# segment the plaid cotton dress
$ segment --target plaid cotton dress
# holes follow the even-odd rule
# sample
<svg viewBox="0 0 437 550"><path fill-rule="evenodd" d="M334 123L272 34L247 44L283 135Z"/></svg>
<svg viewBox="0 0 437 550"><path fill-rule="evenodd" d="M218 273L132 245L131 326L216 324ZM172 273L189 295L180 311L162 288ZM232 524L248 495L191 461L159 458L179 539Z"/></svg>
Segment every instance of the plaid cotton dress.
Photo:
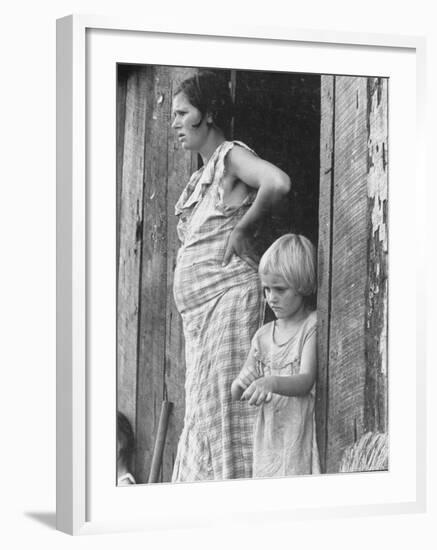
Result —
<svg viewBox="0 0 437 550"><path fill-rule="evenodd" d="M182 244L178 253L174 279L174 298L183 321L185 342L186 369L184 426L179 442L172 480L178 482L251 477L254 412L245 403L231 401L231 384L241 369L250 348L251 339L261 323L263 304L261 289L257 272L235 254L227 266L222 266L223 255L231 232L253 202L256 192L252 190L240 206L231 208L224 204L222 183L226 154L235 146L248 147L242 143L225 141L215 151L206 165L194 173L174 209L179 217L178 234Z"/></svg>

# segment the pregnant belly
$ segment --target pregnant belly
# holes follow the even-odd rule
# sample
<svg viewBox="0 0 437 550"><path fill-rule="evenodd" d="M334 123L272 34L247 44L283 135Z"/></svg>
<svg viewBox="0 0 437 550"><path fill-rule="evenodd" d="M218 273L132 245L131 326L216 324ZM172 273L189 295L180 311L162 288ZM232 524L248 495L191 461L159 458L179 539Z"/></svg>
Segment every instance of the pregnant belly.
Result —
<svg viewBox="0 0 437 550"><path fill-rule="evenodd" d="M226 266L222 266L220 261L213 259L199 261L191 260L182 256L179 258L174 275L174 297L177 308L182 313L188 309L194 308L208 301L218 297L231 287L242 285L246 286L252 284L257 284L258 275L249 265L238 257L234 255L231 260Z"/></svg>

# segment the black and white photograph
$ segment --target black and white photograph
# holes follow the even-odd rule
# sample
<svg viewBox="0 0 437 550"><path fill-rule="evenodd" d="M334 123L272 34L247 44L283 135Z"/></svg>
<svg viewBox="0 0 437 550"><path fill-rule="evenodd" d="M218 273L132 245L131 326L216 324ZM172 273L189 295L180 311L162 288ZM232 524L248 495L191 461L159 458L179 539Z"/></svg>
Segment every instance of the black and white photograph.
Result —
<svg viewBox="0 0 437 550"><path fill-rule="evenodd" d="M117 362L117 485L270 478L389 470L388 367L388 173L389 169L388 102L389 78L379 75L357 76L118 63L117 67L116 168Z"/></svg>

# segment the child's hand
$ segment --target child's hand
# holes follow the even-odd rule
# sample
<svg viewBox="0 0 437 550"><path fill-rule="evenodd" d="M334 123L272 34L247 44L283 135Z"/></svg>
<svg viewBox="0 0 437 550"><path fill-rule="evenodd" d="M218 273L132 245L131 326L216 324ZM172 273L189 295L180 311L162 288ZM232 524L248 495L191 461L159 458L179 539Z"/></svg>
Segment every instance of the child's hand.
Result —
<svg viewBox="0 0 437 550"><path fill-rule="evenodd" d="M250 405L260 406L263 403L267 403L271 400L273 391L273 377L261 377L252 382L248 388L243 392L241 399L243 400L247 400Z"/></svg>

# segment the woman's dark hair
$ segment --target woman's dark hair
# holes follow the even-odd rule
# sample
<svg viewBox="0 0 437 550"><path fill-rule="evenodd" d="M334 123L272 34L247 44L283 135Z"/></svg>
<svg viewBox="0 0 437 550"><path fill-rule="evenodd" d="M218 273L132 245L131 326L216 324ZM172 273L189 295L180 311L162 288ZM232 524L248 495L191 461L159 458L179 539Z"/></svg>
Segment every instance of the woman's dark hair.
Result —
<svg viewBox="0 0 437 550"><path fill-rule="evenodd" d="M203 120L207 113L211 114L215 125L222 130L225 135L229 132L233 111L233 105L228 82L224 72L215 72L208 70L200 70L199 72L181 82L177 87L173 95L184 93L190 103L200 111Z"/></svg>
<svg viewBox="0 0 437 550"><path fill-rule="evenodd" d="M133 455L135 448L135 443L134 434L131 425L129 421L125 415L119 411L117 411L117 438L120 443L119 457L124 463L128 468L130 468Z"/></svg>

